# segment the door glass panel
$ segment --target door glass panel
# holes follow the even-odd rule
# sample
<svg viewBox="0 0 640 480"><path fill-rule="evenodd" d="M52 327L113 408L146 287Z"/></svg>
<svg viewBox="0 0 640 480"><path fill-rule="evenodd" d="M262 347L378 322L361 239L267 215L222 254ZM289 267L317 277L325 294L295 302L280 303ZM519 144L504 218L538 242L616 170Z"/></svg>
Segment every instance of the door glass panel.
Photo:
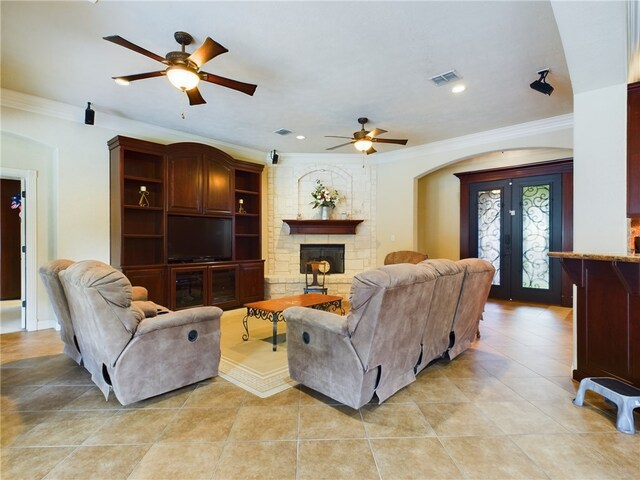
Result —
<svg viewBox="0 0 640 480"><path fill-rule="evenodd" d="M501 211L502 193L501 189L496 189L492 190L478 191L477 197L478 213L478 257L489 262L494 266L496 270L492 285L500 285L500 264L501 216Z"/></svg>
<svg viewBox="0 0 640 480"><path fill-rule="evenodd" d="M550 184L523 187L521 200L522 204L522 284L523 288L542 289L549 289L549 267L550 261L548 256L550 241Z"/></svg>

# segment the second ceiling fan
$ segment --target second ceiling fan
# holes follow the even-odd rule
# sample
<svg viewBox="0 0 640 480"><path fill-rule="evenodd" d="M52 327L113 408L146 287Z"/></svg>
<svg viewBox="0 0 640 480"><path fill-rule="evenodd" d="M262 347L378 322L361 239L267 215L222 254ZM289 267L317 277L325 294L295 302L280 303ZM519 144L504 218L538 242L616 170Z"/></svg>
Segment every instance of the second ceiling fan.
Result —
<svg viewBox="0 0 640 480"><path fill-rule="evenodd" d="M356 149L368 155L377 152L373 147L373 143L384 143L406 145L408 140L406 139L392 139L378 138L378 136L387 132L386 130L375 128L370 131L365 130L364 125L368 122L368 118L364 117L359 117L358 122L362 126L360 131L354 132L352 137L328 135L324 137L331 138L339 138L350 139L350 141L333 147L328 148L325 150L333 150L353 143Z"/></svg>
<svg viewBox="0 0 640 480"><path fill-rule="evenodd" d="M179 31L174 34L175 40L182 46L181 51L172 51L167 53L166 57L162 57L139 46L117 35L102 37L106 40L146 56L168 66L165 70L156 71L124 76L112 77L117 83L125 85L132 81L162 76L167 76L172 84L187 94L190 105L197 105L206 103L197 87L200 80L216 84L239 91L248 95L253 95L257 86L252 84L244 83L199 70L203 65L217 56L229 52L226 48L208 37L200 47L190 54L185 51L185 46L193 42L192 36L185 32Z"/></svg>

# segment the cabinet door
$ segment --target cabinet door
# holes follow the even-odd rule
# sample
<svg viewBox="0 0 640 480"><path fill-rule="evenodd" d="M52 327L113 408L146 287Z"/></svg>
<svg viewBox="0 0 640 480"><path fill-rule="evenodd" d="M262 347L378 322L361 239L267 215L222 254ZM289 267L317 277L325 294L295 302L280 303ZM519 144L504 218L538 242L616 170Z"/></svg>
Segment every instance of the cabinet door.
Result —
<svg viewBox="0 0 640 480"><path fill-rule="evenodd" d="M232 212L233 191L232 178L232 168L227 162L213 157L205 156L203 161L204 167L204 212L208 214L214 214L218 213L231 214Z"/></svg>
<svg viewBox="0 0 640 480"><path fill-rule="evenodd" d="M208 288L207 267L175 267L170 269L171 285L170 285L172 296L171 308L174 310L207 305L207 286Z"/></svg>
<svg viewBox="0 0 640 480"><path fill-rule="evenodd" d="M238 267L235 265L227 266L215 266L209 267L209 304L224 308L234 307L238 305L239 300L238 295Z"/></svg>
<svg viewBox="0 0 640 480"><path fill-rule="evenodd" d="M240 264L240 287L241 285L240 299L241 303L247 303L256 301L260 301L264 299L264 267L263 262L257 262L255 263L250 263Z"/></svg>
<svg viewBox="0 0 640 480"><path fill-rule="evenodd" d="M148 291L148 300L152 301L163 306L167 305L166 284L166 268L147 268L145 269L124 269L123 272L133 286L140 286L145 287Z"/></svg>
<svg viewBox="0 0 640 480"><path fill-rule="evenodd" d="M167 209L170 212L181 213L203 213L202 195L203 189L203 168L202 155L176 152L171 154L168 159L168 202Z"/></svg>

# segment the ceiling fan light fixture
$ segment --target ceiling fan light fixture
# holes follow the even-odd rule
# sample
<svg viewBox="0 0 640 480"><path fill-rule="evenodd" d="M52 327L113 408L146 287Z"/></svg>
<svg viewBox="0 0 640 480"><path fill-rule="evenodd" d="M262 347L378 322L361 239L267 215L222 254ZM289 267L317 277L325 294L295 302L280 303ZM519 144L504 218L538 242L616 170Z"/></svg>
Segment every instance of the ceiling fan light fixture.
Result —
<svg viewBox="0 0 640 480"><path fill-rule="evenodd" d="M368 139L360 139L355 142L354 145L357 150L362 152L366 152L368 150L372 147L372 141Z"/></svg>
<svg viewBox="0 0 640 480"><path fill-rule="evenodd" d="M117 77L113 79L118 85L125 86L129 85L131 83L126 79L121 77Z"/></svg>
<svg viewBox="0 0 640 480"><path fill-rule="evenodd" d="M171 84L180 90L185 91L191 90L197 86L200 79L196 71L188 67L180 65L167 67L166 74Z"/></svg>

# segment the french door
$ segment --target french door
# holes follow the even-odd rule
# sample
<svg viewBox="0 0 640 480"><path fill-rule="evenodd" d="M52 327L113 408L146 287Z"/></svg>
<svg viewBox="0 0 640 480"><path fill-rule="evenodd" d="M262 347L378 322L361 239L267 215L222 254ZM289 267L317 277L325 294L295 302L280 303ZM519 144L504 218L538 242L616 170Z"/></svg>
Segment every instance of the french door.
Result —
<svg viewBox="0 0 640 480"><path fill-rule="evenodd" d="M548 257L548 252L562 250L562 174L550 174L473 183L469 184L469 255L485 259L494 265L496 272L490 293L490 297L555 304L561 304L562 283L559 261Z"/></svg>

